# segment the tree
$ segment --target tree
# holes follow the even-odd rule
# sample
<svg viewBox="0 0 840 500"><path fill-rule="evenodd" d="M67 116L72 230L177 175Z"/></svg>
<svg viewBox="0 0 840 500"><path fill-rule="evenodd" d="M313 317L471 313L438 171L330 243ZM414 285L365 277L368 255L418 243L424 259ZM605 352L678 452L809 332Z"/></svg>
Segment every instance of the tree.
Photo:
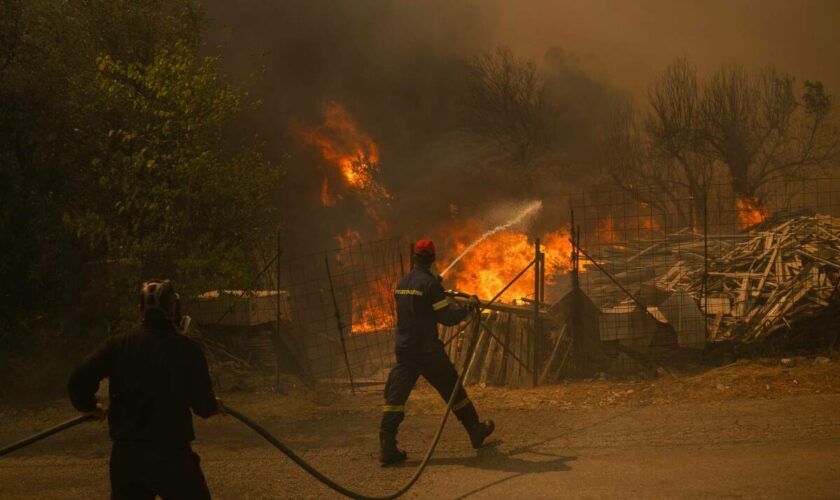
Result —
<svg viewBox="0 0 840 500"><path fill-rule="evenodd" d="M544 153L549 146L549 113L546 100L545 84L538 74L536 63L514 56L508 49L499 49L494 52L478 53L469 64L469 77L464 101L465 125L469 133L479 141L493 148L503 161L511 161L518 165L526 165Z"/></svg>
<svg viewBox="0 0 840 500"><path fill-rule="evenodd" d="M247 94L240 88L226 83L219 76L216 60L198 58L198 15L191 0L175 1L158 0L55 2L44 0L11 0L0 3L0 246L5 251L0 266L0 344L7 349L9 332L20 332L36 322L80 322L92 302L99 306L96 316L109 313L107 305L125 297L140 278L167 274L198 287L240 284L251 263L249 248L265 225L273 225L270 195L279 178L277 168L267 164L256 150L230 141L228 132Z"/></svg>
<svg viewBox="0 0 840 500"><path fill-rule="evenodd" d="M617 92L606 84L592 79L577 66L576 61L557 48L547 50L539 68L534 61L518 57L506 49L477 54L471 61L462 105L464 112L464 127L469 137L490 152L489 165L482 174L496 174L498 184L505 185L508 195L524 179L524 187L530 195L544 193L547 186L554 186L561 182L576 181L585 176L585 167L591 165L594 130Z"/></svg>
<svg viewBox="0 0 840 500"><path fill-rule="evenodd" d="M641 116L626 102L617 104L605 129L603 159L616 183L634 194L640 201L657 205L667 204L670 212L676 212L682 224L691 224L701 217L709 183L717 175L727 175L734 193L738 198L754 200L764 185L776 179L806 174L827 166L838 158L840 138L831 115L832 99L826 95L822 83L805 81L803 97L797 99L793 77L770 68L752 75L739 65L723 66L701 84L698 80L695 67L686 59L679 59L668 66L661 76L653 82L648 93L648 110ZM680 200L689 200L690 209Z"/></svg>
<svg viewBox="0 0 840 500"><path fill-rule="evenodd" d="M740 66L734 65L721 68L709 79L705 87L702 109L706 145L716 161L725 166L730 176L734 193L742 198L754 198L763 185L775 179L807 174L811 167L821 167L836 159L838 154L838 135L828 118L832 103L820 82L805 81L805 91L800 100L795 96L794 77L769 68L756 75L750 75Z"/></svg>
<svg viewBox="0 0 840 500"><path fill-rule="evenodd" d="M98 58L98 81L105 116L98 134L107 138L81 174L90 189L98 191L100 195L68 212L65 220L93 249L102 246L109 258L137 262L139 275L132 277L171 276L188 285L187 290L199 290L242 282L252 266L251 252L262 231L274 224L269 195L279 179L278 170L264 161L255 150L239 148L225 139L225 129L240 107L245 93L239 88L221 83L214 58L197 59L193 49L184 42L176 42L173 48L161 48L149 64L125 63L104 55Z"/></svg>
<svg viewBox="0 0 840 500"><path fill-rule="evenodd" d="M679 225L691 225L702 214L705 187L713 174L712 163L702 144L702 120L696 70L687 60L681 59L669 66L658 80L653 83L648 92L649 112L640 117L629 100L618 101L604 129L604 145L602 157L613 179L618 185L634 194L638 201L648 204L662 212L675 213Z"/></svg>

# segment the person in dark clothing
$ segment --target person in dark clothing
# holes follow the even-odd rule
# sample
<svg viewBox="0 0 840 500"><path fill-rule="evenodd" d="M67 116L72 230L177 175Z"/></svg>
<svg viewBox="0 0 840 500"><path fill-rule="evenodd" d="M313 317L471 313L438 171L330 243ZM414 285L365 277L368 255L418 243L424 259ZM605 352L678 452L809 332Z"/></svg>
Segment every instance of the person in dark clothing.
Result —
<svg viewBox="0 0 840 500"><path fill-rule="evenodd" d="M140 329L108 338L74 370L68 384L70 401L78 411L104 419L106 412L95 396L102 378L109 378L109 406L107 413L110 435L113 442L110 469L112 499L153 499L158 495L165 499L209 499L210 495L196 455L189 444L195 439L191 411L204 418L224 413L224 407L213 391L206 361L200 348L195 342L179 333L175 325L180 318L179 299L169 280L147 282L142 287L140 305L143 321Z"/></svg>
<svg viewBox="0 0 840 500"><path fill-rule="evenodd" d="M397 362L390 372L385 388L385 402L380 428L380 461L383 466L406 460L406 453L398 448L396 438L399 426L404 418L405 404L419 376L423 376L438 392L447 403L457 383L458 373L445 352L443 344L438 337L437 324L456 325L466 318L468 311L457 306L444 292L440 279L431 272L431 266L435 259L435 249L432 241L422 240L416 243L413 249L414 267L398 284L395 293L397 316L397 328L395 350ZM468 397L465 390L461 386L451 409L465 428L474 448L479 448L494 429L494 421L480 422L476 409Z"/></svg>

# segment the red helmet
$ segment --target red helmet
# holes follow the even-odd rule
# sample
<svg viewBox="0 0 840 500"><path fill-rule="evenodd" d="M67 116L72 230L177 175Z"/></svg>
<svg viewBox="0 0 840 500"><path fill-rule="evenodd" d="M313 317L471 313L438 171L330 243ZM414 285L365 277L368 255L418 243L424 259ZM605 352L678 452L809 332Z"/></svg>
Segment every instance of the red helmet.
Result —
<svg viewBox="0 0 840 500"><path fill-rule="evenodd" d="M432 241L428 240L420 240L415 243L413 250L414 255L421 256L435 256L435 247Z"/></svg>

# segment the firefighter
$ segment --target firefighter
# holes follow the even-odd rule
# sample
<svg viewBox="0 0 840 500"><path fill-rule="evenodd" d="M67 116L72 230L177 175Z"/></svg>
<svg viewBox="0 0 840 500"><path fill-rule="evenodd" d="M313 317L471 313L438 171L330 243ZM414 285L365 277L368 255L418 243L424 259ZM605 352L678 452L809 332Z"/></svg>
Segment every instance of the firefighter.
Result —
<svg viewBox="0 0 840 500"><path fill-rule="evenodd" d="M413 247L414 267L399 283L395 292L397 315L397 329L395 346L396 364L390 372L385 388L385 402L380 428L380 463L385 466L406 460L406 453L397 448L396 435L400 424L404 418L405 404L419 376L423 376L438 392L444 400L448 401L457 383L458 373L445 352L443 344L438 338L437 323L451 326L460 323L468 314L468 310L458 307L444 292L440 279L430 271L435 258L435 246L430 240L420 240ZM451 408L466 430L474 448L479 448L494 429L493 420L481 422L474 406L464 390L461 386ZM473 296L473 303L478 305L478 299Z"/></svg>
<svg viewBox="0 0 840 500"><path fill-rule="evenodd" d="M110 434L113 443L110 464L111 499L153 499L158 495L162 498L209 499L210 495L199 462L199 456L191 450L191 443L194 437L191 411L204 418L224 413L224 405L214 394L205 358L197 343L180 334L176 326L180 320L180 300L169 280L155 280L143 284L140 296L140 309L143 320L141 328L131 332L111 336L76 368L67 385L72 405L80 412L108 421ZM110 407L106 412L95 396L100 380L108 378Z"/></svg>

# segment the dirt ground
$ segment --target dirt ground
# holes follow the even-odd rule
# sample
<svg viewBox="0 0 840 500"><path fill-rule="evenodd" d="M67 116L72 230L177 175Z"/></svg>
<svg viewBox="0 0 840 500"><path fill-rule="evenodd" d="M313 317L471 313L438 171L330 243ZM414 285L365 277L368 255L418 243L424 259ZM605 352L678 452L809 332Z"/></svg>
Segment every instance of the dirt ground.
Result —
<svg viewBox="0 0 840 500"><path fill-rule="evenodd" d="M415 498L607 498L838 498L840 483L840 363L836 358L825 363L802 357L785 367L778 359L743 361L709 371L666 373L656 378L587 380L531 389L471 388L471 396L483 417L494 418L498 430L489 446L475 452L455 420L450 421L428 470L406 497ZM281 397L268 390L222 395L229 404L257 420L326 474L352 488L372 495L392 492L412 475L438 424L443 407L436 394L422 383L411 397L399 442L410 454L405 466L382 469L376 462L380 393L373 391L359 395L314 393L299 389ZM196 418L196 448L215 498L330 498L338 496L316 482L247 428L228 416L205 421ZM106 498L109 443L104 424L85 424L0 459L0 498ZM5 444L74 416L66 401L57 401L34 408L3 408L0 412L0 443Z"/></svg>

